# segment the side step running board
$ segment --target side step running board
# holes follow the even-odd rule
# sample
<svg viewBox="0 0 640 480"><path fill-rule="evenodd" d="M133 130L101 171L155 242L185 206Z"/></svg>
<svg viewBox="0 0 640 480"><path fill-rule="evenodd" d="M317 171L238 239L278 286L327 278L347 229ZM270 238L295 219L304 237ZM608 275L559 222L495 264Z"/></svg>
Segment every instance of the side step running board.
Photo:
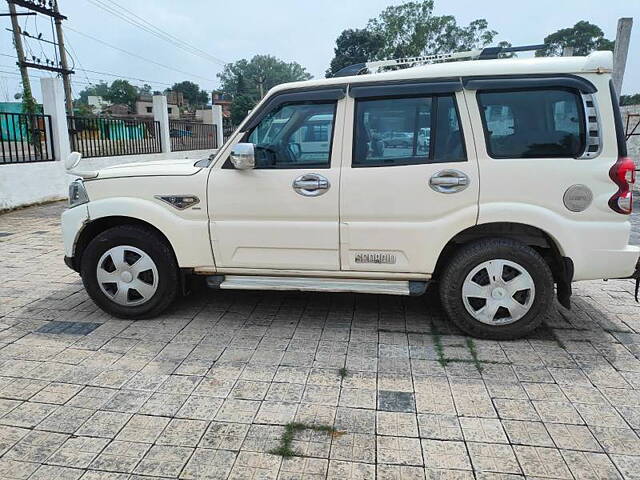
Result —
<svg viewBox="0 0 640 480"><path fill-rule="evenodd" d="M427 282L421 281L381 280L349 279L306 277L253 276L227 275L228 276L216 275L207 277L207 285L211 288L249 290L284 290L330 292L344 292L401 295L421 295L426 291Z"/></svg>

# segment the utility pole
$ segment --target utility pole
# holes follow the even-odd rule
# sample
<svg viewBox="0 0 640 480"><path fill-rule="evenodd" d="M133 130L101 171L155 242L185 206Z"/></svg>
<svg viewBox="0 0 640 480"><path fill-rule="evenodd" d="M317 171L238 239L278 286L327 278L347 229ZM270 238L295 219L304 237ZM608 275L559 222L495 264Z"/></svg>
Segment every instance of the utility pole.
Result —
<svg viewBox="0 0 640 480"><path fill-rule="evenodd" d="M25 91L29 92L28 98L32 98L31 90L27 72L27 68L31 68L59 73L63 78L67 113L71 115L73 111L72 97L70 81L70 74L75 73L68 68L67 59L62 30L62 21L67 18L59 13L57 2L56 0L50 0L47 2L39 0L6 0L9 6L10 12L12 19L12 30L20 69ZM59 66L54 62L44 65L40 63L40 58L32 62L25 60L21 37L22 35L29 36L26 32L22 32L17 21L17 16L22 15L36 14L30 12L34 12L51 17L55 20L57 42L52 42L38 38L36 40L54 44L58 47L61 60ZM16 13L16 6L22 7L30 11L29 13Z"/></svg>
<svg viewBox="0 0 640 480"><path fill-rule="evenodd" d="M613 71L612 76L615 89L618 99L620 96L626 64L630 41L630 37L633 23L633 18L627 17L618 19L617 32L615 42L614 52Z"/></svg>
<svg viewBox="0 0 640 480"><path fill-rule="evenodd" d="M69 71L62 27L62 20L59 13L57 0L53 0L53 11L57 14L55 17L55 24L58 47L60 58L61 66L63 70L62 76L65 94L65 98L67 113L69 115L73 115L73 103Z"/></svg>
<svg viewBox="0 0 640 480"><path fill-rule="evenodd" d="M25 112L26 113L35 113L33 97L26 65L25 64L25 60L20 27L18 21L18 15L14 4L8 1L8 5L11 18L13 34L13 38L16 50L23 87L23 96L25 107L29 110L34 110Z"/></svg>

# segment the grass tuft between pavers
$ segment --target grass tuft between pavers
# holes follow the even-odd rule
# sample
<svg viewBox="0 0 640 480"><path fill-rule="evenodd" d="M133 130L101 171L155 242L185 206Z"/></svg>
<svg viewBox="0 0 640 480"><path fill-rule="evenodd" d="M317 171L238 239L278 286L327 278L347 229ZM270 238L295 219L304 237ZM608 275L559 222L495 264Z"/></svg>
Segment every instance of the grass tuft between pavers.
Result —
<svg viewBox="0 0 640 480"><path fill-rule="evenodd" d="M334 427L327 425L314 425L297 422L291 422L285 425L285 429L280 441L280 445L276 448L269 451L269 453L287 458L296 456L299 457L305 456L291 448L292 443L296 433L306 430L312 430L320 432L325 432L333 437L336 437L344 434L346 432L338 431Z"/></svg>

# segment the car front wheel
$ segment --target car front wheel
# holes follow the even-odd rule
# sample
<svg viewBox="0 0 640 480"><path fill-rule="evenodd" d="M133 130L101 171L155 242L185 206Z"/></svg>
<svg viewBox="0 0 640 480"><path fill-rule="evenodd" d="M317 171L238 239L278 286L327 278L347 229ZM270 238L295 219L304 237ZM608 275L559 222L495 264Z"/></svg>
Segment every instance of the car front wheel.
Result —
<svg viewBox="0 0 640 480"><path fill-rule="evenodd" d="M440 284L440 295L443 306L449 318L463 331L476 337L500 340L520 338L532 331L540 325L553 300L553 278L549 267L540 254L530 247L519 242L508 239L495 238L477 241L461 248L454 256L444 270Z"/></svg>
<svg viewBox="0 0 640 480"><path fill-rule="evenodd" d="M89 244L82 255L81 274L85 288L95 303L107 312L117 317L134 319L154 317L167 308L177 295L179 283L178 268L173 252L164 239L150 228L134 225L123 225L108 229L95 237Z"/></svg>

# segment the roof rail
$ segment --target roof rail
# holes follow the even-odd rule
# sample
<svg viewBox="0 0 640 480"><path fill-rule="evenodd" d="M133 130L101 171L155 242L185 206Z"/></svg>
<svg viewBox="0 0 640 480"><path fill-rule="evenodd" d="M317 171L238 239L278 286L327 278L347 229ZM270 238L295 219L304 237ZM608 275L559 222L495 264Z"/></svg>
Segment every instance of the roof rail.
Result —
<svg viewBox="0 0 640 480"><path fill-rule="evenodd" d="M334 74L333 77L339 77L379 72L388 67L402 66L411 67L422 65L444 62L453 60L470 59L476 59L481 60L498 58L499 54L526 51L532 51L541 49L547 46L543 44L531 45L511 47L487 47L483 49L475 49L461 52L447 53L376 61L354 64L343 68Z"/></svg>

